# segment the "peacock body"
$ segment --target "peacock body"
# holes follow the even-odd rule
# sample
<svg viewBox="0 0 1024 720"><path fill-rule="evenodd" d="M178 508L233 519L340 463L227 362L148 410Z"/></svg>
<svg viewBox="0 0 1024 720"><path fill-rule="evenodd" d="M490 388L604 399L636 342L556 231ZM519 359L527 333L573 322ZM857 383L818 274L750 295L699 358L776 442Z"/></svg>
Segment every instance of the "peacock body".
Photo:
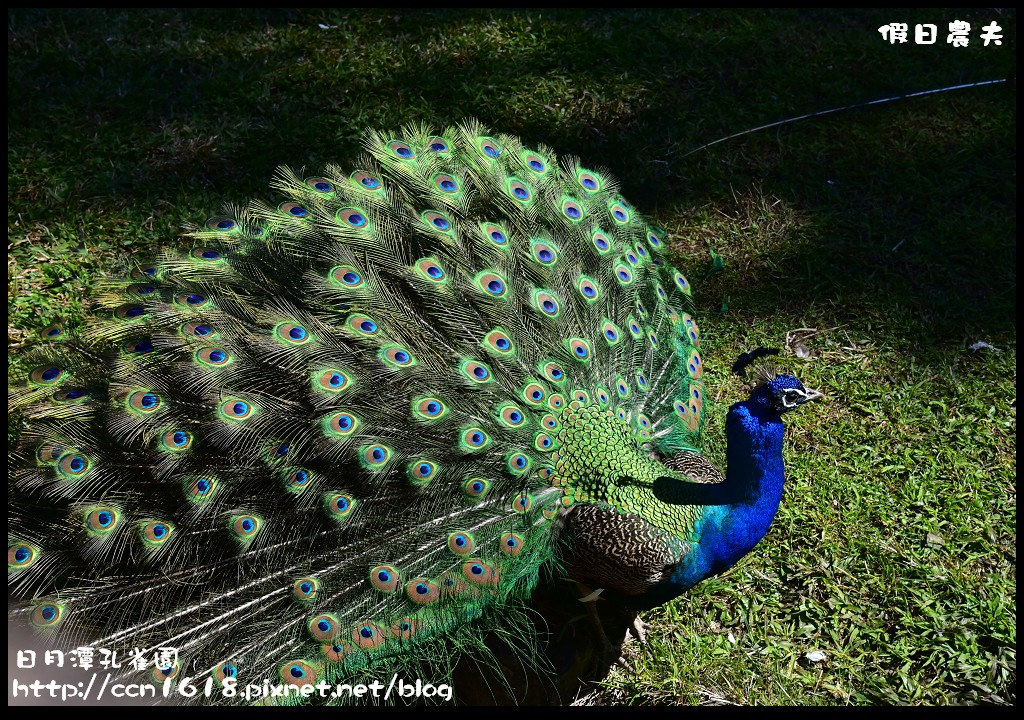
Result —
<svg viewBox="0 0 1024 720"><path fill-rule="evenodd" d="M190 230L194 248L169 251L101 288L94 319L79 328L51 324L27 359L32 371L10 384L9 409L27 421L10 469L9 585L17 603L13 610L57 643L178 649L179 664L152 668L153 681L183 675L303 685L416 662L436 663L439 646L456 654L488 631L504 632L546 575L574 580L632 608L652 607L735 563L763 537L782 497L782 413L815 396L789 375L768 379L728 415L728 480L700 452L705 413L698 325L688 313L691 285L663 256L665 235L619 195L610 175L468 122L440 133L412 126L395 135L369 132L355 173L328 166L320 178L282 170L274 184L286 199L276 206L254 202Z"/></svg>

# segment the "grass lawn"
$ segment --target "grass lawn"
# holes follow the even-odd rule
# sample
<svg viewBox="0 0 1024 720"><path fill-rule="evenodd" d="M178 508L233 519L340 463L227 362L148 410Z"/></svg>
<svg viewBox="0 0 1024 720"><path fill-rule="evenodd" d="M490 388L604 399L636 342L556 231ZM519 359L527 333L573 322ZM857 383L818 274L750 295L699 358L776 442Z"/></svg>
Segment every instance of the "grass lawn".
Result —
<svg viewBox="0 0 1024 720"><path fill-rule="evenodd" d="M1011 76L1015 73L1015 13L995 10L831 11L383 11L9 11L8 364L50 318L81 316L88 291L103 270L173 241L180 225L216 214L225 203L263 196L275 167L349 163L365 127L393 128L412 120L443 126L466 117L611 169L636 207L671 233L676 262L693 279L710 395L721 410L738 397L740 381L727 373L736 355L759 344L784 348L779 364L826 394L825 401L793 415L787 438L788 487L769 537L736 568L645 616L652 625L647 649L633 648L591 703L875 704L1015 703L1016 591L1015 82L849 110L745 135L690 154L690 150L729 134L796 115L932 88ZM969 48L945 44L946 26L955 19L972 23ZM889 45L877 29L890 22L910 23L911 43ZM913 44L915 23L938 24L936 45ZM723 458L722 411L709 428L711 455ZM995 21L1003 28L1002 45L982 46L981 27ZM725 270L710 274L709 247L722 257Z"/></svg>

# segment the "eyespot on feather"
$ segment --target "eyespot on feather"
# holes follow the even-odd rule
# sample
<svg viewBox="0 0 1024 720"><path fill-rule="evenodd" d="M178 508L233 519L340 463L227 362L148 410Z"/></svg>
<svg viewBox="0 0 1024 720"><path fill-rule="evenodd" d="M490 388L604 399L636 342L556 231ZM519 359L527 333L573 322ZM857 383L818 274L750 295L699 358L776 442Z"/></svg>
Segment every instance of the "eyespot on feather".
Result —
<svg viewBox="0 0 1024 720"><path fill-rule="evenodd" d="M319 581L313 577L303 577L294 582L292 588L292 595L295 600L306 603L313 601L316 597L319 590Z"/></svg>
<svg viewBox="0 0 1024 720"><path fill-rule="evenodd" d="M571 198L564 198L561 204L561 212L570 222L577 223L581 221L585 215L583 208L577 201Z"/></svg>
<svg viewBox="0 0 1024 720"><path fill-rule="evenodd" d="M159 445L159 449L169 452L175 453L187 451L191 446L193 442L193 435L186 430L178 428L165 431L160 440Z"/></svg>
<svg viewBox="0 0 1024 720"><path fill-rule="evenodd" d="M566 346L570 355L575 359L581 362L588 362L593 354L589 344L581 338L570 338L566 341Z"/></svg>
<svg viewBox="0 0 1024 720"><path fill-rule="evenodd" d="M617 224L622 225L628 224L630 220L630 213L628 208L621 201L610 203L608 209L612 218Z"/></svg>
<svg viewBox="0 0 1024 720"><path fill-rule="evenodd" d="M627 265L621 262L619 262L614 265L613 272L615 277L621 286L627 286L633 284L634 277L632 272Z"/></svg>
<svg viewBox="0 0 1024 720"><path fill-rule="evenodd" d="M34 607L30 616L32 624L37 628L52 629L59 625L65 615L66 609L62 604L56 602L44 601Z"/></svg>
<svg viewBox="0 0 1024 720"><path fill-rule="evenodd" d="M423 459L417 459L407 465L407 476L413 484L422 486L430 482L438 472L439 465L431 461Z"/></svg>
<svg viewBox="0 0 1024 720"><path fill-rule="evenodd" d="M609 236L602 230L598 228L594 230L592 237L592 241L599 254L604 255L610 253L613 249L613 243Z"/></svg>
<svg viewBox="0 0 1024 720"><path fill-rule="evenodd" d="M333 615L329 613L322 613L312 617L307 624L307 630L312 638L320 642L324 642L331 641L339 635L340 631L340 627L338 619Z"/></svg>
<svg viewBox="0 0 1024 720"><path fill-rule="evenodd" d="M346 657L350 655L354 652L354 648L348 643L344 641L337 642L323 645L321 649L322 654L329 662L336 663L340 663L345 661Z"/></svg>
<svg viewBox="0 0 1024 720"><path fill-rule="evenodd" d="M148 299L156 296L157 292L157 288L153 285L148 283L134 283L125 288L126 293L134 297L144 299Z"/></svg>
<svg viewBox="0 0 1024 720"><path fill-rule="evenodd" d="M530 382L521 391L522 398L529 404L537 406L543 404L547 395L545 388L539 382Z"/></svg>
<svg viewBox="0 0 1024 720"><path fill-rule="evenodd" d="M40 337L50 341L54 341L61 340L66 335L66 331L64 327L61 323L52 323L38 332Z"/></svg>
<svg viewBox="0 0 1024 720"><path fill-rule="evenodd" d="M351 265L340 265L332 268L329 274L329 278L334 285L338 287L350 290L355 290L365 288L365 279L359 269Z"/></svg>
<svg viewBox="0 0 1024 720"><path fill-rule="evenodd" d="M67 404L81 403L89 399L89 393L87 389L79 387L56 390L51 396L54 402L58 403Z"/></svg>
<svg viewBox="0 0 1024 720"><path fill-rule="evenodd" d="M577 288L580 294L586 302L591 304L597 302L601 296L600 288L596 283L587 276L581 275L577 283Z"/></svg>
<svg viewBox="0 0 1024 720"><path fill-rule="evenodd" d="M379 334L380 329L377 323L368 316L360 314L353 314L347 319L346 323L347 327L359 335L365 337L373 337Z"/></svg>
<svg viewBox="0 0 1024 720"><path fill-rule="evenodd" d="M130 277L135 280L144 281L152 279L157 279L161 274L161 268L157 264L151 263L142 263L130 272Z"/></svg>
<svg viewBox="0 0 1024 720"><path fill-rule="evenodd" d="M540 452L550 452L558 448L558 442L550 435L547 433L541 432L534 435L534 448Z"/></svg>
<svg viewBox="0 0 1024 720"><path fill-rule="evenodd" d="M379 469L387 463L391 456L391 450L386 446L379 444L372 444L360 448L360 456L365 467L371 470Z"/></svg>
<svg viewBox="0 0 1024 720"><path fill-rule="evenodd" d="M565 381L566 377L564 368L559 364L553 361L545 361L540 367L541 374L548 380L557 384L561 384Z"/></svg>
<svg viewBox="0 0 1024 720"><path fill-rule="evenodd" d="M601 190L602 186L602 182L601 178L598 174L591 171L580 168L577 172L576 179L580 186L590 193L595 193Z"/></svg>
<svg viewBox="0 0 1024 720"><path fill-rule="evenodd" d="M367 234L373 227L368 216L365 211L359 208L348 207L338 210L335 216L338 222L344 227L361 231Z"/></svg>
<svg viewBox="0 0 1024 720"><path fill-rule="evenodd" d="M613 323L609 320L605 319L601 327L601 334L609 346L613 347L617 345L621 342L621 330Z"/></svg>
<svg viewBox="0 0 1024 720"><path fill-rule="evenodd" d="M109 506L100 506L87 509L84 515L84 522L87 533L94 537L104 537L110 534L118 527L120 520L120 513L116 508Z"/></svg>
<svg viewBox="0 0 1024 720"><path fill-rule="evenodd" d="M206 228L217 232L226 233L237 231L238 227L237 222L232 218L223 216L211 217L206 222Z"/></svg>
<svg viewBox="0 0 1024 720"><path fill-rule="evenodd" d="M92 467L92 463L89 457L84 454L77 452L70 452L63 455L57 460L56 465L57 472L63 479L70 480L75 480L86 476L90 471Z"/></svg>
<svg viewBox="0 0 1024 720"><path fill-rule="evenodd" d="M479 559L470 559L465 562L462 567L463 576L472 584L480 586L492 586L497 585L499 579L497 570L491 565Z"/></svg>
<svg viewBox="0 0 1024 720"><path fill-rule="evenodd" d="M372 587L381 592L388 593L395 593L401 585L401 579L400 574L397 569L389 565L374 566L370 571L369 578Z"/></svg>
<svg viewBox="0 0 1024 720"><path fill-rule="evenodd" d="M8 555L8 564L9 572L25 569L33 564L39 558L40 552L38 547L29 543L15 542L9 546Z"/></svg>
<svg viewBox="0 0 1024 720"><path fill-rule="evenodd" d="M693 379L701 379L703 372L703 367L699 353L695 350L692 350L686 362L687 371Z"/></svg>
<svg viewBox="0 0 1024 720"><path fill-rule="evenodd" d="M229 421L240 422L250 418L257 412L257 407L250 402L236 397L230 397L222 401L219 407L219 413L221 417Z"/></svg>
<svg viewBox="0 0 1024 720"><path fill-rule="evenodd" d="M419 364L412 352L406 347L394 344L390 344L385 346L378 352L378 356L385 365L393 369L399 369L412 367Z"/></svg>
<svg viewBox="0 0 1024 720"><path fill-rule="evenodd" d="M473 452L481 450L487 447L491 441L491 437L481 428L474 426L463 430L460 435L460 447L466 452Z"/></svg>
<svg viewBox="0 0 1024 720"><path fill-rule="evenodd" d="M421 220L427 228L434 232L446 235L452 235L454 230L451 218L444 214L435 210L428 210L421 213Z"/></svg>
<svg viewBox="0 0 1024 720"><path fill-rule="evenodd" d="M505 331L500 328L495 328L489 332L481 343L485 350L500 356L509 356L515 354L515 347L510 336Z"/></svg>
<svg viewBox="0 0 1024 720"><path fill-rule="evenodd" d="M442 264L434 258L424 258L417 261L415 265L415 272L417 276L431 283L440 285L447 284L449 279Z"/></svg>
<svg viewBox="0 0 1024 720"><path fill-rule="evenodd" d="M411 617L405 617L395 622L391 628L392 635L396 638L402 641L410 640L422 627L422 622L418 619Z"/></svg>
<svg viewBox="0 0 1024 720"><path fill-rule="evenodd" d="M621 375L617 376L615 386L618 393L619 397L624 399L629 397L631 394L631 389L629 384Z"/></svg>
<svg viewBox="0 0 1024 720"><path fill-rule="evenodd" d="M435 136L427 139L426 144L428 151L433 152L440 156L445 156L450 154L451 150L450 144L443 138Z"/></svg>
<svg viewBox="0 0 1024 720"><path fill-rule="evenodd" d="M356 627L352 632L351 638L354 643L359 647L365 650L376 648L385 642L387 638L385 633L373 622L366 622Z"/></svg>
<svg viewBox="0 0 1024 720"><path fill-rule="evenodd" d="M193 259L203 263L212 263L223 262L224 258L224 252L215 248L207 247L197 247L190 251L189 256Z"/></svg>
<svg viewBox="0 0 1024 720"><path fill-rule="evenodd" d="M559 316L560 312L560 305L557 297L553 292L545 290L535 290L533 296L533 304L536 309L549 318L555 318Z"/></svg>
<svg viewBox="0 0 1024 720"><path fill-rule="evenodd" d="M374 191L383 193L383 186L381 182L376 176L364 171L356 171L349 176L352 183L362 190Z"/></svg>
<svg viewBox="0 0 1024 720"><path fill-rule="evenodd" d="M511 504L511 509L515 512L521 514L526 513L533 506L533 497L528 493L522 493L514 498Z"/></svg>
<svg viewBox="0 0 1024 720"><path fill-rule="evenodd" d="M506 184L506 190L508 195L514 200L525 206L530 204L533 198L533 194L529 186L516 178L509 178Z"/></svg>
<svg viewBox="0 0 1024 720"><path fill-rule="evenodd" d="M543 176L547 173L549 166L549 161L543 156L536 152L528 150L524 150L521 155L522 160L526 167L538 176Z"/></svg>
<svg viewBox="0 0 1024 720"><path fill-rule="evenodd" d="M529 472L532 462L528 456L519 452L513 452L508 454L506 461L506 467L509 473L516 476L522 476Z"/></svg>
<svg viewBox="0 0 1024 720"><path fill-rule="evenodd" d="M43 442L40 446L36 448L36 460L43 465L53 465L64 454L68 451L68 447L58 442Z"/></svg>
<svg viewBox="0 0 1024 720"><path fill-rule="evenodd" d="M195 503L199 503L206 502L212 499L216 492L218 487L218 481L213 477L204 475L190 478L185 480L184 485L185 497Z"/></svg>
<svg viewBox="0 0 1024 720"><path fill-rule="evenodd" d="M684 276L676 270L673 277L676 286L687 295L691 295L692 294L690 285Z"/></svg>
<svg viewBox="0 0 1024 720"><path fill-rule="evenodd" d="M503 151L502 146L492 137L483 136L476 139L476 146L479 152L485 157L492 160L498 158Z"/></svg>
<svg viewBox="0 0 1024 720"><path fill-rule="evenodd" d="M348 388L351 382L351 378L344 371L337 369L330 368L317 372L314 376L314 386L321 391L332 394L336 394Z"/></svg>
<svg viewBox="0 0 1024 720"><path fill-rule="evenodd" d="M390 141L386 146L392 155L402 160L410 161L415 159L416 154L411 145L398 139Z"/></svg>
<svg viewBox="0 0 1024 720"><path fill-rule="evenodd" d="M325 496L325 507L328 513L336 520L343 520L352 514L358 503L354 497L347 493L333 493Z"/></svg>
<svg viewBox="0 0 1024 720"><path fill-rule="evenodd" d="M283 481L287 490L294 493L298 493L302 492L308 488L312 482L313 478L313 474L308 470L303 468L286 468L283 472Z"/></svg>
<svg viewBox="0 0 1024 720"><path fill-rule="evenodd" d="M465 593L470 587L463 577L461 572L450 571L441 575L438 579L438 584L441 590L442 597L456 597Z"/></svg>
<svg viewBox="0 0 1024 720"><path fill-rule="evenodd" d="M52 386L62 381L66 376L65 370L55 365L46 365L35 368L29 373L29 382L34 385L41 386Z"/></svg>
<svg viewBox="0 0 1024 720"><path fill-rule="evenodd" d="M174 531L174 526L170 523L158 520L150 520L139 525L139 535L144 544L151 549L156 549L164 545L169 539Z"/></svg>
<svg viewBox="0 0 1024 720"><path fill-rule="evenodd" d="M274 335L277 340L288 346L298 346L303 345L312 340L313 336L306 328L299 324L292 321L286 321L275 326L274 331Z"/></svg>
<svg viewBox="0 0 1024 720"><path fill-rule="evenodd" d="M481 362L473 360L463 360L460 364L460 371L462 375L475 384L481 384L488 383L493 381L493 375L489 367L485 364Z"/></svg>
<svg viewBox="0 0 1024 720"><path fill-rule="evenodd" d="M442 400L433 396L424 396L413 399L412 410L414 419L429 421L437 420L448 414L449 409Z"/></svg>
<svg viewBox="0 0 1024 720"><path fill-rule="evenodd" d="M470 533L464 531L452 532L448 537L448 548L455 554L461 556L466 556L471 555L476 546L475 540Z"/></svg>
<svg viewBox="0 0 1024 720"><path fill-rule="evenodd" d="M278 206L278 212L287 217L295 219L302 219L308 217L310 214L309 210L304 206L298 203L292 202L284 202Z"/></svg>
<svg viewBox="0 0 1024 720"><path fill-rule="evenodd" d="M560 429L561 425L555 416L549 413L542 416L540 423L542 427L552 432Z"/></svg>
<svg viewBox="0 0 1024 720"><path fill-rule="evenodd" d="M501 536L500 543L500 550L507 555L516 556L522 552L524 546L522 536L512 532L506 532Z"/></svg>
<svg viewBox="0 0 1024 720"><path fill-rule="evenodd" d="M475 500L479 500L485 496L490 488L490 482L482 478L472 478L467 480L464 486L464 490L467 496Z"/></svg>
<svg viewBox="0 0 1024 720"><path fill-rule="evenodd" d="M198 292L184 292L176 294L173 301L179 307L190 309L198 309L206 307L210 304L210 299L205 293Z"/></svg>
<svg viewBox="0 0 1024 720"><path fill-rule="evenodd" d="M189 339L195 338L206 339L213 339L217 334L213 327L207 323L184 323L179 329L182 335Z"/></svg>
<svg viewBox="0 0 1024 720"><path fill-rule="evenodd" d="M460 186L456 178L443 173L434 176L433 181L433 186L443 193L453 195L459 192Z"/></svg>
<svg viewBox="0 0 1024 720"><path fill-rule="evenodd" d="M474 279L475 285L487 295L496 298L505 298L508 292L508 284L504 277L494 271L484 271L477 274Z"/></svg>
<svg viewBox="0 0 1024 720"><path fill-rule="evenodd" d="M320 177L309 177L303 181L307 188L321 195L332 195L335 191L333 184L327 179Z"/></svg>
<svg viewBox="0 0 1024 720"><path fill-rule="evenodd" d="M485 240L500 248L505 249L508 247L509 241L508 231L501 225L495 223L483 222L480 225L481 232Z"/></svg>
<svg viewBox="0 0 1024 720"><path fill-rule="evenodd" d="M166 665L156 666L150 670L149 675L152 682L157 685L162 685L166 680L173 679L180 673L180 666L176 663Z"/></svg>
<svg viewBox="0 0 1024 720"><path fill-rule="evenodd" d="M200 364L212 367L221 367L228 364L231 360L229 353L225 349L214 347L204 347L196 351L194 355L195 360Z"/></svg>
<svg viewBox="0 0 1024 720"><path fill-rule="evenodd" d="M317 674L313 666L307 661L301 659L297 659L282 664L279 668L279 676L284 684L300 687L315 685L317 681Z"/></svg>
<svg viewBox="0 0 1024 720"><path fill-rule="evenodd" d="M550 242L535 239L531 241L531 252L534 260L543 266L549 267L554 265L558 260L558 251L556 246Z"/></svg>
<svg viewBox="0 0 1024 720"><path fill-rule="evenodd" d="M113 316L117 319L121 319L131 321L138 320L145 317L150 312L145 306L134 304L127 304L118 307L113 312Z"/></svg>
<svg viewBox="0 0 1024 720"><path fill-rule="evenodd" d="M218 665L214 670L213 675L219 685L223 686L228 679L237 679L239 673L237 664L231 661L227 661Z"/></svg>
<svg viewBox="0 0 1024 720"><path fill-rule="evenodd" d="M526 426L527 422L527 415L519 406L513 403L503 403L497 407L497 419L505 426L511 428L518 428Z"/></svg>
<svg viewBox="0 0 1024 720"><path fill-rule="evenodd" d="M249 542L253 540L258 532L262 524L262 520L254 515L245 514L233 516L229 519L229 527L234 536L239 540L243 542Z"/></svg>

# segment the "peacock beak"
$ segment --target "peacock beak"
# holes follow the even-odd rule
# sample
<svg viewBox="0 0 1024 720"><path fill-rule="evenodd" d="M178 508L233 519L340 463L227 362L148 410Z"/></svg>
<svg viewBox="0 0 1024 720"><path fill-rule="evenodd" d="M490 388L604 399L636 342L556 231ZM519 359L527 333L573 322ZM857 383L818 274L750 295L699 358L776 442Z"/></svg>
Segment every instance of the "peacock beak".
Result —
<svg viewBox="0 0 1024 720"><path fill-rule="evenodd" d="M804 402L808 402L820 399L824 397L823 393L820 392L811 388L805 388Z"/></svg>

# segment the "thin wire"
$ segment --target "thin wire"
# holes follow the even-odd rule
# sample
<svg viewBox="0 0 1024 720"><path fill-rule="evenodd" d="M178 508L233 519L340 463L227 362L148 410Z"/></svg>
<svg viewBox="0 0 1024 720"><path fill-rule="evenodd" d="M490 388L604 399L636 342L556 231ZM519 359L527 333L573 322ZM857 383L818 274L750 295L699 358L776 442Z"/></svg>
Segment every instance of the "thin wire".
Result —
<svg viewBox="0 0 1024 720"><path fill-rule="evenodd" d="M898 100L940 93L949 91L1008 82L1005 78L982 81L911 93L835 108L810 113L774 122L729 135L700 146L682 155L680 159L719 143L747 134L770 128L795 122L801 120L847 110L870 106Z"/></svg>

